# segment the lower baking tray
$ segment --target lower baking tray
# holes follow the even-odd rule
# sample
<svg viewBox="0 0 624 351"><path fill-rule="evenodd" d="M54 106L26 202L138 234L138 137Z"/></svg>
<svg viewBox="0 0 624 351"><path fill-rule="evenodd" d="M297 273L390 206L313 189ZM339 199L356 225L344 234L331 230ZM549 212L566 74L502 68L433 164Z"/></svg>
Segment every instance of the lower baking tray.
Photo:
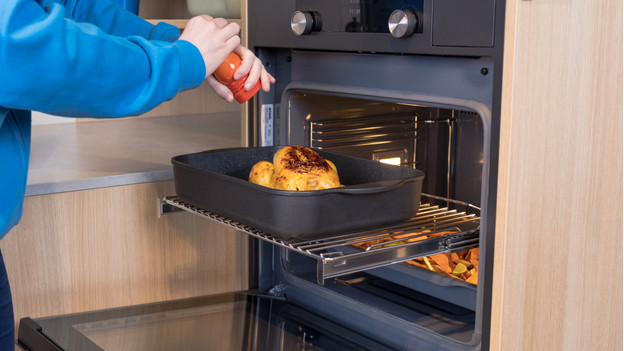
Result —
<svg viewBox="0 0 624 351"><path fill-rule="evenodd" d="M412 218L418 211L424 172L415 169L384 164L375 161L318 150L319 154L336 165L343 188L298 192L273 189L254 184L247 180L252 166L260 160L272 161L274 153L282 146L265 147L220 149L172 157L176 195L189 203L257 229L287 239L312 239L395 224Z"/></svg>

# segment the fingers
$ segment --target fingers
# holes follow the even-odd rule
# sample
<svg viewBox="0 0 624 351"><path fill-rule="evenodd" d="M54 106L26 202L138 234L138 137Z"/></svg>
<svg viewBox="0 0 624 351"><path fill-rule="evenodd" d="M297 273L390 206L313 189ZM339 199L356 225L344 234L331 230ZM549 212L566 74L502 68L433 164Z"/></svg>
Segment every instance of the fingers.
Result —
<svg viewBox="0 0 624 351"><path fill-rule="evenodd" d="M222 18L214 18L213 21L217 27L218 28L223 28L227 26L228 25L228 21L226 19ZM238 34L238 31L237 32Z"/></svg>
<svg viewBox="0 0 624 351"><path fill-rule="evenodd" d="M189 20L186 27L198 25L208 24L212 24L219 28L223 28L230 24L234 24L237 28L236 33L240 32L240 27L235 22L229 23L226 19L222 18L214 18L208 15L201 15L193 17ZM202 24L196 23L198 22L202 22Z"/></svg>
<svg viewBox="0 0 624 351"><path fill-rule="evenodd" d="M239 46L233 50L240 56L242 60L241 64L239 68L235 73L234 78L236 80L241 78L248 74L251 70L254 64L254 60L259 60L250 50L243 46ZM256 80L259 77L255 76Z"/></svg>
<svg viewBox="0 0 624 351"><path fill-rule="evenodd" d="M241 41L239 36L235 35L236 36L232 36L226 40L225 44L228 49L228 51L226 55L233 51L236 47L240 46Z"/></svg>
<svg viewBox="0 0 624 351"><path fill-rule="evenodd" d="M206 78L212 74L231 51L240 45L240 38L238 35L240 28L238 24L234 23L228 23L224 18L213 18L207 15L195 16L189 20L185 29L182 33L179 39L187 41L197 47L204 61L206 74Z"/></svg>
<svg viewBox="0 0 624 351"><path fill-rule="evenodd" d="M254 56L251 60L248 59L247 63L251 63L251 65L245 85L245 89L248 90L254 87L256 82L257 82L261 75L261 73L264 69L264 68L261 62L258 58Z"/></svg>
<svg viewBox="0 0 624 351"><path fill-rule="evenodd" d="M208 15L200 15L190 19L181 35L179 40L185 40L196 46L203 58L205 66L206 78L217 95L227 101L233 101L232 91L212 77L213 73L225 59L229 53L233 51L241 57L241 65L234 74L234 79L237 80L247 76L244 88L249 91L260 81L262 88L266 92L270 91L271 84L275 83L275 78L268 73L259 58L256 57L252 51L240 45L241 41L239 36L240 26L234 22L230 23L224 18L214 18Z"/></svg>
<svg viewBox="0 0 624 351"><path fill-rule="evenodd" d="M207 78L206 79L208 83L215 93L224 100L228 102L232 102L234 99L232 92L224 85L219 82L218 82L212 75Z"/></svg>
<svg viewBox="0 0 624 351"><path fill-rule="evenodd" d="M249 73L249 75L245 83L245 89L248 90L252 89L256 84L257 81L260 80L263 91L269 92L271 84L275 84L275 78L266 71L266 69L262 63L259 58L256 57L253 61L252 67Z"/></svg>
<svg viewBox="0 0 624 351"><path fill-rule="evenodd" d="M264 71L262 75L261 76L261 82L263 91L268 92L270 91L272 83L273 84L275 84L276 80L272 75L265 71Z"/></svg>
<svg viewBox="0 0 624 351"><path fill-rule="evenodd" d="M260 80L262 88L266 92L270 91L270 85L275 83L275 78L269 74L259 58L254 55L250 50L242 46L239 46L233 51L240 56L242 60L241 65L234 74L234 79L236 80L248 75L245 85L245 89L248 90L252 89L256 84L258 80Z"/></svg>

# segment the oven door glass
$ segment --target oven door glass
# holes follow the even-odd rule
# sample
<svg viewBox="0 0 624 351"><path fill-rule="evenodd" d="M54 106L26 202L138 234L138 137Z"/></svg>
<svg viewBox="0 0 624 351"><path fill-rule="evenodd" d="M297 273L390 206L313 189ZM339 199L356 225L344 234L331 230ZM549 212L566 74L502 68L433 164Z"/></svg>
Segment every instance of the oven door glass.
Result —
<svg viewBox="0 0 624 351"><path fill-rule="evenodd" d="M18 344L24 349L35 351L45 350L116 351L221 350L390 350L389 348L288 303L283 299L249 293L232 293L173 301L54 317L23 320L20 326Z"/></svg>

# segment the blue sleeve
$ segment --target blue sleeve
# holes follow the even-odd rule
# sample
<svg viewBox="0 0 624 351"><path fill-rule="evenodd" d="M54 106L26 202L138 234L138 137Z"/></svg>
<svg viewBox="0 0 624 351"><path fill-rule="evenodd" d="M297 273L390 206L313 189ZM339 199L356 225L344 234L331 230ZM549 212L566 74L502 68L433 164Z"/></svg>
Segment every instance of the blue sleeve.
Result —
<svg viewBox="0 0 624 351"><path fill-rule="evenodd" d="M156 26L137 16L125 10L113 1L109 0L39 0L44 7L49 5L54 2L62 4L66 9L66 15L77 22L85 22L94 24L107 33L123 37L137 35L147 39L155 40L174 41L179 37L180 33L177 27L164 23L160 23Z"/></svg>
<svg viewBox="0 0 624 351"><path fill-rule="evenodd" d="M140 114L175 96L178 92L199 86L204 80L205 68L201 55L195 46L185 41L168 42L146 39L138 28L133 35L124 37L107 33L100 27L90 23L78 22L68 18L67 8L56 2L41 4L34 0L0 0L0 106L16 109L29 109L57 115L101 117L124 116ZM76 0L66 0L76 4L72 9L78 19L90 17L85 9L80 10ZM122 36L123 23L119 22L105 29ZM108 1L85 1L85 4L101 2L108 5ZM109 21L117 18L120 22L122 17L110 16Z"/></svg>

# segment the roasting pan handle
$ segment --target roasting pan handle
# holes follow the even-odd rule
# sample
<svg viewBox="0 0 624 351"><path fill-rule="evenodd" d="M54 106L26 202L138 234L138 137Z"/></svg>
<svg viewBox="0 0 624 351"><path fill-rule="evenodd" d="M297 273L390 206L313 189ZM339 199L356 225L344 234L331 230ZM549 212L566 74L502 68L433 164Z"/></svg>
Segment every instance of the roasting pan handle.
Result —
<svg viewBox="0 0 624 351"><path fill-rule="evenodd" d="M350 185L342 188L336 188L330 189L334 192L349 194L369 194L380 193L389 191L393 190L402 186L407 182L418 181L415 179L403 179L399 180L390 180L372 183L354 185Z"/></svg>

